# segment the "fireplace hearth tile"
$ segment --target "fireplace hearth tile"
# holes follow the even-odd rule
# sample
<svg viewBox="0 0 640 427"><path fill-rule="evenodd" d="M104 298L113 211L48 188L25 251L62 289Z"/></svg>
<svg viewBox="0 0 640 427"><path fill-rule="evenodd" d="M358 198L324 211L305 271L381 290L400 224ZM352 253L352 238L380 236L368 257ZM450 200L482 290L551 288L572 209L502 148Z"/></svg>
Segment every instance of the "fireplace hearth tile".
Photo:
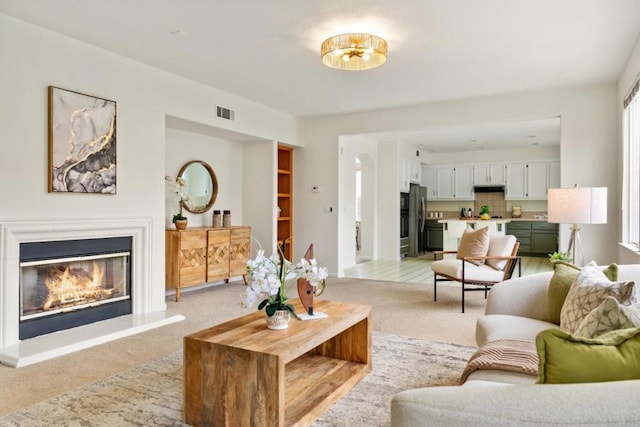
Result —
<svg viewBox="0 0 640 427"><path fill-rule="evenodd" d="M186 318L181 315L169 315L165 312L154 312L145 314L127 315L53 333L32 338L4 348L0 348L0 363L17 368L26 366L115 340L180 321Z"/></svg>

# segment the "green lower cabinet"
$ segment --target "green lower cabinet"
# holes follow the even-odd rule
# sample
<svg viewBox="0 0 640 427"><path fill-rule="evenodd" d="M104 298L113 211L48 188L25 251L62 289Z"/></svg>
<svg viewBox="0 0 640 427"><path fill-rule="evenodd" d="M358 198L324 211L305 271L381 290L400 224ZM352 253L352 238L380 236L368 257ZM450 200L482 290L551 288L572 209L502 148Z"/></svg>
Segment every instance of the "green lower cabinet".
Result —
<svg viewBox="0 0 640 427"><path fill-rule="evenodd" d="M539 253L547 255L557 251L558 247L557 238L557 233L541 232L536 231L532 231L531 240L531 249L533 253Z"/></svg>
<svg viewBox="0 0 640 427"><path fill-rule="evenodd" d="M443 241L444 235L443 228L443 224L436 222L438 221L428 220L426 222L426 247L427 251L434 251L443 250Z"/></svg>
<svg viewBox="0 0 640 427"><path fill-rule="evenodd" d="M515 236L520 243L519 255L542 256L546 256L556 251L558 247L558 224L543 222L514 221L507 224L506 234Z"/></svg>
<svg viewBox="0 0 640 427"><path fill-rule="evenodd" d="M409 250L409 238L407 237L405 238L401 238L400 241L400 254L401 256L405 256L408 254Z"/></svg>
<svg viewBox="0 0 640 427"><path fill-rule="evenodd" d="M427 231L427 240L426 244L427 246L427 250L430 251L443 250L443 238L444 236L442 226L439 230L429 229Z"/></svg>

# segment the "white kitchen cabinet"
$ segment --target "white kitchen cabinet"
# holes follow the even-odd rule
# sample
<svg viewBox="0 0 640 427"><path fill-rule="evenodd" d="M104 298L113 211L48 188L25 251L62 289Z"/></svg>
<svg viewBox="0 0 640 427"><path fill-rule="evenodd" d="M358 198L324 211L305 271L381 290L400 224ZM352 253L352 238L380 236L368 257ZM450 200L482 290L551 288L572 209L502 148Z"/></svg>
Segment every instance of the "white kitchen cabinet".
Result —
<svg viewBox="0 0 640 427"><path fill-rule="evenodd" d="M421 182L422 186L427 187L428 200L433 200L436 196L437 192L436 185L436 179L435 168L428 165L422 165L422 178Z"/></svg>
<svg viewBox="0 0 640 427"><path fill-rule="evenodd" d="M549 179L548 188L560 188L561 186L560 165L560 161L553 161L549 163Z"/></svg>
<svg viewBox="0 0 640 427"><path fill-rule="evenodd" d="M522 200L526 198L526 164L523 162L516 162L512 163L507 163L505 168L506 174L505 199L508 200Z"/></svg>
<svg viewBox="0 0 640 427"><path fill-rule="evenodd" d="M473 165L463 165L459 164L454 166L454 199L459 200L473 200L475 196L474 189L473 174L474 170Z"/></svg>
<svg viewBox="0 0 640 427"><path fill-rule="evenodd" d="M485 164L478 164L474 165L474 172L473 177L474 185L505 185L505 163L489 163Z"/></svg>
<svg viewBox="0 0 640 427"><path fill-rule="evenodd" d="M473 185L473 169L472 165L435 165L422 167L422 185L427 187L429 200L474 200Z"/></svg>
<svg viewBox="0 0 640 427"><path fill-rule="evenodd" d="M410 192L410 183L409 179L410 177L410 169L409 160L404 157L400 156L399 159L398 169L399 177L398 175L399 182L399 186L400 192Z"/></svg>
<svg viewBox="0 0 640 427"><path fill-rule="evenodd" d="M401 155L399 158L399 186L401 192L410 192L410 183L421 184L422 176L422 163L418 160L411 159Z"/></svg>
<svg viewBox="0 0 640 427"><path fill-rule="evenodd" d="M548 162L531 162L527 164L527 183L526 198L532 200L547 200L547 191L549 179L548 170L549 172Z"/></svg>
<svg viewBox="0 0 640 427"><path fill-rule="evenodd" d="M454 200L454 167L451 165L439 165L435 167L435 189L436 187L435 199L440 200Z"/></svg>
<svg viewBox="0 0 640 427"><path fill-rule="evenodd" d="M409 160L409 182L416 184L421 184L422 178L422 163L417 160Z"/></svg>
<svg viewBox="0 0 640 427"><path fill-rule="evenodd" d="M505 200L547 200L547 189L555 186L559 186L560 164L556 161L546 162L514 162L506 164L506 177Z"/></svg>

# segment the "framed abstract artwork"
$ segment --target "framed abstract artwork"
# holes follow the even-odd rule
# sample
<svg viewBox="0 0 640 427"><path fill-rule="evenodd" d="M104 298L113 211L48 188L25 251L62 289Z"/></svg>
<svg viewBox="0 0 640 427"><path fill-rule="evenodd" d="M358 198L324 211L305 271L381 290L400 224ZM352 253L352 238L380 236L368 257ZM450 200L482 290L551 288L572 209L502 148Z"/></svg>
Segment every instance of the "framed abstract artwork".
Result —
<svg viewBox="0 0 640 427"><path fill-rule="evenodd" d="M116 194L116 102L52 86L49 86L49 172L48 187L49 192L93 193Z"/></svg>

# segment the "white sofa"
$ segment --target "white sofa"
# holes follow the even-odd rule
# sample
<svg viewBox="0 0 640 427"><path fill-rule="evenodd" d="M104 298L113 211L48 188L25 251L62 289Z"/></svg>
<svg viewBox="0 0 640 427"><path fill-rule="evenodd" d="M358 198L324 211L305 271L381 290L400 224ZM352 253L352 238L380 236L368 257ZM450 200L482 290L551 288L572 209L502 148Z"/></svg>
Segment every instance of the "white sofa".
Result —
<svg viewBox="0 0 640 427"><path fill-rule="evenodd" d="M512 372L493 370L479 370L472 373L462 386L433 387L409 390L398 393L391 402L391 423L392 427L452 425L458 426L535 425L640 425L640 380L579 384L535 384L536 377ZM553 272L547 272L508 280L495 285L489 294L485 315L478 320L476 328L476 339L478 346L496 339L535 340L536 335L542 330L559 326L547 321L547 291ZM635 280L640 287L640 265L619 265L618 280Z"/></svg>

